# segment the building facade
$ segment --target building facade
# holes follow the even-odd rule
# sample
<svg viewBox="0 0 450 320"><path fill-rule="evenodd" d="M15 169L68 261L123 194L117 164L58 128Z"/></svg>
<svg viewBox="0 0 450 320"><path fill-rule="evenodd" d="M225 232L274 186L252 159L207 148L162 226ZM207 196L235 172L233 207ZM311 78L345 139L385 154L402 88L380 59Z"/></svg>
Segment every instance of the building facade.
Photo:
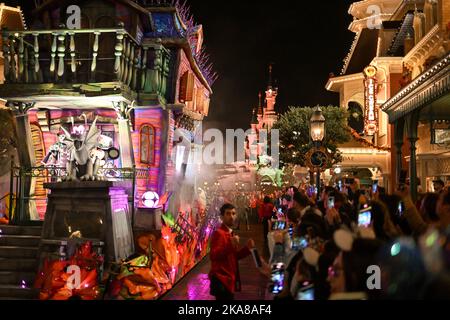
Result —
<svg viewBox="0 0 450 320"><path fill-rule="evenodd" d="M340 146L339 150L343 153L343 160L337 172L341 171L341 176L355 175L363 180L363 184L370 185L374 179L389 190L393 186L389 178L392 173L392 169L390 153L391 141L391 129L388 122L387 115L383 113L379 107L397 90L395 86L398 76L402 74L402 62L400 58L387 56L383 49L386 35L392 33L391 26L389 22L401 1L397 0L387 1L364 1L354 2L349 9L349 14L353 16L353 20L348 29L355 34L355 39L346 58L340 76L331 76L326 86L327 90L339 93L340 107L346 109L349 114L348 124L353 138L350 142ZM380 9L374 16L369 6L375 6ZM370 123L368 116L370 112L371 116Z"/></svg>
<svg viewBox="0 0 450 320"><path fill-rule="evenodd" d="M443 74L448 73L447 58L449 50L448 43L450 2L434 0L418 1L399 0L375 1L357 1L350 6L349 13L355 17L349 28L356 36L340 76L330 78L326 86L328 90L340 93L340 106L350 111L349 126L369 142L370 148L359 149L367 155L350 155L345 145L340 149L344 151L344 167L348 165L345 160L352 160L358 165L370 165L363 160L375 161L385 177L384 181L391 191L396 187L401 170L408 168L413 197L417 197L417 191L432 191L432 180L438 178L446 179L446 143L442 141L446 128L446 110L445 97L448 90L448 80ZM363 72L368 67L373 67L376 88L374 109L378 117L374 118L378 131L367 137L366 133L370 98L367 94L367 75ZM418 107L406 107L416 101ZM374 15L373 6L378 9ZM421 86L429 86L428 91ZM438 133L440 138L434 139Z"/></svg>
<svg viewBox="0 0 450 320"><path fill-rule="evenodd" d="M450 109L450 1L444 0L433 1L432 0L414 2L414 9L411 2L404 1L400 3L396 12L392 19L401 22L401 29L409 28L410 32L406 34L399 32L395 35L393 42L400 44L398 51L391 50L391 54L399 56L403 61L404 71L400 88L380 107L388 116L393 128L392 144L395 148L393 154L395 173L399 174L401 170L408 169L411 188L411 193L414 198L418 197L418 192L428 192L433 191L433 180L440 179L448 184L450 173L448 168L449 160L449 150L448 137Z"/></svg>

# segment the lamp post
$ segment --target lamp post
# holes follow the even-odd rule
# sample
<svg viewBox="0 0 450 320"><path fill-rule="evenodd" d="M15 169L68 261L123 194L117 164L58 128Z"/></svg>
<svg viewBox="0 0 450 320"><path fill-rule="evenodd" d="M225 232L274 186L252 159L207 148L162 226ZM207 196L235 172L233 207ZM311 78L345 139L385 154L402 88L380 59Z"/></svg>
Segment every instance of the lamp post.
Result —
<svg viewBox="0 0 450 320"><path fill-rule="evenodd" d="M322 111L318 105L314 111L312 116L310 120L310 135L312 140L314 144L314 147L318 149L321 145L325 137L325 118L323 115ZM317 171L316 183L317 191L317 197L320 193L320 176L321 170L318 166Z"/></svg>

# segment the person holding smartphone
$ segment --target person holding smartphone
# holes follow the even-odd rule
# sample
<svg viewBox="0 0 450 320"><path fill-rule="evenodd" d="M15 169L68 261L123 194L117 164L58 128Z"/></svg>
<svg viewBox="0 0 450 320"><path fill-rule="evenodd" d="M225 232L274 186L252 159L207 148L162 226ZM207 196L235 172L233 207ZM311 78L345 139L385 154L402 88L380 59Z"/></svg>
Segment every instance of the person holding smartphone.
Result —
<svg viewBox="0 0 450 320"><path fill-rule="evenodd" d="M396 193L400 197L404 211L401 213L402 217L401 218L406 220L409 226L413 232L413 234L419 235L425 233L428 228L428 224L424 221L411 197L409 188L406 184L404 185L400 185Z"/></svg>
<svg viewBox="0 0 450 320"><path fill-rule="evenodd" d="M272 200L269 196L265 196L263 202L263 203L260 207L258 212L259 218L263 225L263 234L265 242L266 243L268 242L267 237L269 230L269 223L272 216L274 212L273 212L275 207L274 206L272 202Z"/></svg>
<svg viewBox="0 0 450 320"><path fill-rule="evenodd" d="M352 222L351 224L352 219L350 218L353 214L353 208L346 204L346 198L342 193L338 192L334 192L329 195L326 202L326 210L325 221L327 225L327 234L331 237L335 230L339 229L342 225L346 225L347 227L351 228ZM333 201L329 201L330 195ZM329 205L333 204L333 206Z"/></svg>
<svg viewBox="0 0 450 320"><path fill-rule="evenodd" d="M216 300L234 300L234 293L241 290L239 270L239 266L238 261L246 257L251 255L251 249L255 248L255 244L253 240L249 239L246 246L242 248L239 247L239 237L234 234L233 228L236 222L237 216L236 210L234 206L230 204L224 204L220 210L220 214L223 222L220 228L213 233L211 239L211 249L210 253L211 269L209 273L210 285L210 294L216 297Z"/></svg>
<svg viewBox="0 0 450 320"><path fill-rule="evenodd" d="M272 260L275 255L275 248L277 241L283 244L283 250L284 254L288 257L295 252L292 249L292 239L289 233L290 227L293 231L292 237L296 236L296 232L300 218L300 212L293 208L292 208L287 211L286 217L287 219L274 222L277 224L277 228L272 228L268 235L268 247L270 256ZM278 238L281 234L282 238L281 240ZM274 224L272 222L272 227Z"/></svg>

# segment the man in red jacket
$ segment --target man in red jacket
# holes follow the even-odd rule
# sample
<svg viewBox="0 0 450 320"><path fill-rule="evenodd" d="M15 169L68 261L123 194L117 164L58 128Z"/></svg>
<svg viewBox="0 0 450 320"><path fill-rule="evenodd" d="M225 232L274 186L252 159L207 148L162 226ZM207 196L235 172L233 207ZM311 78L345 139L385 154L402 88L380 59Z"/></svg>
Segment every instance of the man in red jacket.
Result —
<svg viewBox="0 0 450 320"><path fill-rule="evenodd" d="M219 229L214 232L211 238L211 249L210 254L211 266L211 270L209 274L210 284L210 294L216 297L216 300L233 300L235 291L241 291L238 261L250 255L250 250L255 247L254 241L249 239L246 247L239 249L239 237L235 235L232 229L237 218L236 208L230 204L225 204L220 211L223 223Z"/></svg>

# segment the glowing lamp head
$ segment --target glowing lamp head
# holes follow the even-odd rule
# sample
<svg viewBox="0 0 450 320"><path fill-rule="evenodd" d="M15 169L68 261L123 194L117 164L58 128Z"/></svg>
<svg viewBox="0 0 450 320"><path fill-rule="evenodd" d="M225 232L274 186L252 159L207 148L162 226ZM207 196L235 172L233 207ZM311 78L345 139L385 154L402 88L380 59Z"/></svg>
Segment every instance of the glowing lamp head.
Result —
<svg viewBox="0 0 450 320"><path fill-rule="evenodd" d="M317 142L321 142L324 140L325 134L325 119L321 110L320 107L317 107L314 112L312 117L310 120L310 133L312 141Z"/></svg>
<svg viewBox="0 0 450 320"><path fill-rule="evenodd" d="M155 192L149 191L145 193L144 194L142 198L143 205L147 208L149 208L153 209L158 208L159 204L159 195Z"/></svg>

